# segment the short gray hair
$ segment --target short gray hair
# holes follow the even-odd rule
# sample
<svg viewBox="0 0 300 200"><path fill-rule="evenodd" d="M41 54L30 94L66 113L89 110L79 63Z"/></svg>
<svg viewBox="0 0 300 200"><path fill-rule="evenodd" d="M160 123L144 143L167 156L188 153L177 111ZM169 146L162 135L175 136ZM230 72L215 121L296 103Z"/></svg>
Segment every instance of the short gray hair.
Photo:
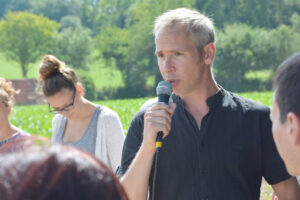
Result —
<svg viewBox="0 0 300 200"><path fill-rule="evenodd" d="M206 44L211 43L215 43L215 38L216 38L214 29L213 20L202 14L197 11L185 8L180 8L172 10L163 13L161 16L157 17L155 21L153 33L156 39L159 32L166 28L171 28L177 25L181 25L186 26L188 32L191 33L191 38L196 44L198 51L200 52Z"/></svg>

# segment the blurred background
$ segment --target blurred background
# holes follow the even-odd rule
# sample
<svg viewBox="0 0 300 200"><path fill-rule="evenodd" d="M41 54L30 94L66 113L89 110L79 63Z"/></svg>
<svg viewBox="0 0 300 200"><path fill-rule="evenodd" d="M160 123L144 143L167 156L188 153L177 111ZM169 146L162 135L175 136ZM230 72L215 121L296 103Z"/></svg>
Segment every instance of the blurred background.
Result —
<svg viewBox="0 0 300 200"><path fill-rule="evenodd" d="M80 76L86 90L86 97L91 100L99 100L143 97L155 95L155 86L161 79L154 53L155 49L152 32L152 28L155 17L170 9L181 7L187 7L199 10L214 19L217 30L217 47L216 56L213 68L216 80L226 89L237 92L264 91L270 91L272 78L275 69L281 62L295 52L300 50L300 0L162 0L19 0L0 0L0 77L12 80L29 79L34 80L37 75L38 66L44 54L52 54L74 68ZM34 89L35 85L26 81L21 84L29 92ZM39 103L38 98L32 94L26 103Z"/></svg>

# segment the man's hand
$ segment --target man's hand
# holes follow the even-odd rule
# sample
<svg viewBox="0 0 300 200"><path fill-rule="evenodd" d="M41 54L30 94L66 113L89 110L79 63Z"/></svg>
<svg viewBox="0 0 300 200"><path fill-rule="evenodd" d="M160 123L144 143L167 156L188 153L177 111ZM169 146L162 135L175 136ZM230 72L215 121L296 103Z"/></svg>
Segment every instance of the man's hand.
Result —
<svg viewBox="0 0 300 200"><path fill-rule="evenodd" d="M144 116L144 138L143 142L145 146L151 147L155 149L155 144L158 132L163 132L163 138L164 138L169 134L171 127L172 117L176 108L176 104L174 103L170 105L170 106L163 103L157 103L152 106L152 107L148 109Z"/></svg>

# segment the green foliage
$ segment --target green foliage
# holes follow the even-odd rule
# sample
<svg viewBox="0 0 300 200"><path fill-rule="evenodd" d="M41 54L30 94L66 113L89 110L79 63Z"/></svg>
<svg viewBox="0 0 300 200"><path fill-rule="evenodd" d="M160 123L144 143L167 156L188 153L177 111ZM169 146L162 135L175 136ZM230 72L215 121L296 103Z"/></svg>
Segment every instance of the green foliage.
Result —
<svg viewBox="0 0 300 200"><path fill-rule="evenodd" d="M124 28L126 25L126 21L128 13L130 6L136 1L132 0L127 0L123 1L115 0L102 0L97 4L97 8L99 11L99 15L97 16L97 20L102 28L113 25L120 28Z"/></svg>
<svg viewBox="0 0 300 200"><path fill-rule="evenodd" d="M59 26L56 22L50 20L42 16L37 16L33 14L25 12L9 12L6 16L6 20L0 20L0 50L4 52L7 58L18 62L22 69L23 77L27 77L28 67L28 63L33 63L42 55L46 53L48 48L52 43L54 34L57 30Z"/></svg>
<svg viewBox="0 0 300 200"><path fill-rule="evenodd" d="M155 76L155 82L158 82L161 78L158 71L156 61L154 54L155 48L153 35L151 34L154 20L158 15L167 10L179 7L193 7L194 3L194 0L177 0L155 1L145 0L143 1L138 1L132 4L126 16L126 23L124 28L120 27L114 27L108 26L101 31L97 37L98 46L100 51L105 58L112 58L116 60L116 65L122 73L124 81L126 87L120 90L119 93L123 97L139 97L152 94L154 84L151 89L147 87L147 77L151 76Z"/></svg>
<svg viewBox="0 0 300 200"><path fill-rule="evenodd" d="M227 24L238 23L242 23L247 24L251 26L269 28L276 28L280 24L289 24L289 18L293 12L297 10L297 4L295 0L295 2L291 2L279 0L221 0L196 0L196 8L201 11L212 17L219 28L223 27ZM298 9L299 12L299 6Z"/></svg>
<svg viewBox="0 0 300 200"><path fill-rule="evenodd" d="M0 0L0 19L4 17L8 11L24 11L29 9L30 7L30 0Z"/></svg>
<svg viewBox="0 0 300 200"><path fill-rule="evenodd" d="M87 74L89 73L85 73L81 72L79 76L85 92L85 98L86 98L91 101L94 101L96 98L96 91L94 82L90 75Z"/></svg>
<svg viewBox="0 0 300 200"><path fill-rule="evenodd" d="M300 41L300 34L293 31L292 27L283 25L278 27L277 29L269 30L258 28L252 28L244 24L235 24L231 25L226 25L224 31L218 32L218 38L215 62L214 65L214 71L218 82L226 88L235 91L264 90L271 89L271 79L274 72L280 63L299 49ZM247 74L254 71L262 71L268 69L271 73L268 79L247 79Z"/></svg>
<svg viewBox="0 0 300 200"><path fill-rule="evenodd" d="M61 24L60 33L56 34L54 45L47 45L52 50L44 50L42 54L49 53L54 54L63 61L77 69L91 70L90 75L94 81L97 89L97 96L104 99L116 97L141 97L154 95L154 87L161 78L157 65L156 57L154 56L155 46L151 32L155 18L168 10L180 7L186 7L197 9L213 18L218 29L217 53L214 66L217 81L226 88L238 91L270 89L273 72L282 61L299 50L300 18L300 0L222 0L138 0L12 0L0 0L0 20L9 11L27 11L42 15ZM21 31L17 30L19 40L10 43L11 46L20 41L35 47L35 42L30 42L30 36L34 35L37 39L37 29L30 31ZM0 60L5 65L1 68L10 68L15 66L21 59L12 59L6 54L6 58L11 61ZM32 61L27 66L23 64L23 68L28 71L30 78L38 65ZM12 77L17 77L18 70L14 70L15 75L7 72L3 73L0 69L0 73ZM40 55L35 55L35 59L40 59ZM99 52L98 56L93 55L95 51ZM48 39L49 44L54 40ZM0 31L0 44L2 32ZM21 55L25 55L24 50Z"/></svg>
<svg viewBox="0 0 300 200"><path fill-rule="evenodd" d="M30 11L37 14L42 14L47 17L58 22L60 22L64 17L69 16L78 16L83 26L92 30L93 34L97 31L99 27L99 22L100 10L98 6L97 6L100 0L31 0L31 6Z"/></svg>
<svg viewBox="0 0 300 200"><path fill-rule="evenodd" d="M300 15L296 13L295 13L291 16L290 20L293 26L294 31L299 33L300 31ZM299 3L300 5L300 2Z"/></svg>
<svg viewBox="0 0 300 200"><path fill-rule="evenodd" d="M63 29L67 28L71 28L75 29L81 27L81 21L79 17L77 16L71 15L67 15L69 16L65 16L60 20L61 28Z"/></svg>
<svg viewBox="0 0 300 200"><path fill-rule="evenodd" d="M31 6L30 11L36 14L41 14L48 18L57 21L55 22L60 22L61 18L68 15L76 15L78 12L78 5L76 0L31 0Z"/></svg>
<svg viewBox="0 0 300 200"><path fill-rule="evenodd" d="M51 134L52 127L51 122L53 116L54 115L49 113L48 109L48 105L32 105L28 106L15 106L11 115L11 122L15 125L23 129L32 134L37 134L48 137L50 138Z"/></svg>
<svg viewBox="0 0 300 200"><path fill-rule="evenodd" d="M273 29L270 33L270 35L274 42L275 48L275 53L271 56L269 57L273 57L274 61L276 64L271 66L271 70L275 71L278 65L297 51L299 51L300 49L300 32L295 32L295 31L292 26L280 25L277 29Z"/></svg>
<svg viewBox="0 0 300 200"><path fill-rule="evenodd" d="M90 36L90 32L87 28L79 27L75 29L73 28L68 28L64 29L59 33L56 35L55 42L52 52L56 57L70 65L75 68L80 69L88 69L88 67L89 57L92 51L92 40Z"/></svg>

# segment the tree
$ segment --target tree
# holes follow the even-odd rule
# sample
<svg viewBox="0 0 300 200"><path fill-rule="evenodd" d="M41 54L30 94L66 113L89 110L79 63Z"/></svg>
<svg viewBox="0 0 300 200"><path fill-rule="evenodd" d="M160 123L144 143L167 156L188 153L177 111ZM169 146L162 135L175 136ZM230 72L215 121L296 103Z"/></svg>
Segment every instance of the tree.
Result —
<svg viewBox="0 0 300 200"><path fill-rule="evenodd" d="M54 47L52 51L53 54L57 57L73 67L79 69L87 69L88 61L92 51L92 41L90 36L90 32L89 30L82 27L77 27L79 28L68 28L64 29L59 33L56 35L56 39Z"/></svg>
<svg viewBox="0 0 300 200"><path fill-rule="evenodd" d="M78 1L76 0L31 0L31 6L30 11L36 14L41 14L48 18L57 22L60 22L61 18L68 15L75 15L79 12L79 8Z"/></svg>
<svg viewBox="0 0 300 200"><path fill-rule="evenodd" d="M245 24L234 24L224 26L224 31L218 32L218 41L216 45L216 55L214 65L214 71L216 76L216 80L224 87L234 91L244 91L264 89L271 89L272 76L278 65L284 60L295 52L299 51L300 41L300 34L294 31L291 26L282 25L275 29L267 30L269 29L253 28ZM252 71L266 71L270 72L269 78L263 82L257 79L255 80L247 80L246 74Z"/></svg>
<svg viewBox="0 0 300 200"><path fill-rule="evenodd" d="M7 12L8 11L24 11L29 9L30 7L30 0L0 0L0 18L3 18Z"/></svg>
<svg viewBox="0 0 300 200"><path fill-rule="evenodd" d="M137 1L131 6L126 14L126 19L121 21L126 24L120 23L120 27L114 27L108 26L102 29L102 30L97 37L98 46L102 54L105 58L115 58L117 66L122 73L125 84L125 89L119 93L125 95L121 97L134 97L149 95L148 91L153 91L153 85L149 88L147 88L147 77L154 77L154 82L157 83L161 78L157 65L156 58L154 54L155 49L154 40L152 33L153 24L156 17L168 10L180 7L193 7L194 3L194 0L167 0L163 1L155 0L145 0L143 1ZM149 92L152 96L154 93Z"/></svg>
<svg viewBox="0 0 300 200"><path fill-rule="evenodd" d="M50 20L42 16L37 16L33 14L26 12L8 12L4 20L0 20L0 50L4 52L5 56L9 59L16 61L20 64L22 71L23 78L27 76L28 68L28 64L36 61L42 55L46 53L48 48L53 42L55 32L58 30L59 26L56 22Z"/></svg>
<svg viewBox="0 0 300 200"><path fill-rule="evenodd" d="M218 28L223 28L227 24L238 23L242 23L250 25L255 27L274 28L281 24L288 24L289 18L294 11L297 10L297 1L299 2L299 0L285 0L286 1L278 0L221 0L196 0L196 8L201 11L205 13L213 18Z"/></svg>

